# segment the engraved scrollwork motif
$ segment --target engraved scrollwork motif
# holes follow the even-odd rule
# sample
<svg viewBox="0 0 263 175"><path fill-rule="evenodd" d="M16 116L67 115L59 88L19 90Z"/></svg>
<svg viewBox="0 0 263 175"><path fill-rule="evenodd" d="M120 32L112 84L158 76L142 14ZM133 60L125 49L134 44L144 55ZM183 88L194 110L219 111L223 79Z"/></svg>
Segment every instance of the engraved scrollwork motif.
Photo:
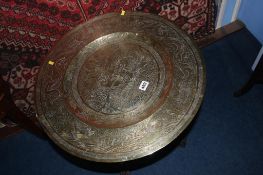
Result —
<svg viewBox="0 0 263 175"><path fill-rule="evenodd" d="M192 120L200 106L203 97L205 85L205 75L203 62L196 48L190 39L174 25L162 18L148 14L136 13L128 13L124 16L117 14L109 14L95 18L77 27L63 37L53 49L47 57L55 62L54 66L48 65L46 61L42 66L38 77L36 92L36 99L38 118L47 133L53 141L66 151L74 155L85 159L104 162L120 162L139 158L151 154L167 145L181 133ZM146 86L140 87L146 81Z"/></svg>
<svg viewBox="0 0 263 175"><path fill-rule="evenodd" d="M155 62L151 61L148 55L137 49L135 51L131 51L124 53L114 52L114 56L113 54L110 61L103 57L103 61L97 57L95 63L86 65L86 67L83 66L82 70L78 78L82 80L78 82L79 91L84 102L88 105L93 109L99 112L110 114L113 114L130 111L141 103L143 98L149 98L149 94L140 92L138 88L140 80L146 80L152 83L158 78L158 68ZM88 64L92 62L91 57L88 62Z"/></svg>

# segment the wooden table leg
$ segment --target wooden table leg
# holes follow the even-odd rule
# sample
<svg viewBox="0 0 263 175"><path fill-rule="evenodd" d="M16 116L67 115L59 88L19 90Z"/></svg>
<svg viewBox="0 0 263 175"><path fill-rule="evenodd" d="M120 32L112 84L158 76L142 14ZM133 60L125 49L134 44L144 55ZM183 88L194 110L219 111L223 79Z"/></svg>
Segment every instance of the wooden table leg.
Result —
<svg viewBox="0 0 263 175"><path fill-rule="evenodd" d="M40 126L38 126L36 120L34 123L33 119L32 119L28 117L22 112L17 108L13 101L9 91L9 88L6 82L4 82L0 77L0 120L4 118L4 117L8 117L11 120L15 122L20 126L26 130L33 133L34 134L43 138L45 138L45 135Z"/></svg>
<svg viewBox="0 0 263 175"><path fill-rule="evenodd" d="M254 84L259 83L263 83L263 56L262 56L257 66L247 82L246 82L244 86L238 90L239 91L234 92L234 96L237 97L241 96L249 91L254 85Z"/></svg>

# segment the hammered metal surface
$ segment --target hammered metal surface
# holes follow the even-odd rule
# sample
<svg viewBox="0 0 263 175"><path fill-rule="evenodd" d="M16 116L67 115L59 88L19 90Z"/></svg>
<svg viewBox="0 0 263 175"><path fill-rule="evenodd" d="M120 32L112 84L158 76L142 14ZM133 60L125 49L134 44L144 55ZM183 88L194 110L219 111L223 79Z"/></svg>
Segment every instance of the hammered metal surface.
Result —
<svg viewBox="0 0 263 175"><path fill-rule="evenodd" d="M160 17L141 13L126 13L125 17L118 14L109 14L98 17L77 27L63 37L52 50L49 54L46 61L41 67L37 82L36 99L38 118L44 129L52 140L67 152L84 159L103 162L120 162L139 158L151 154L167 145L179 135L192 120L200 106L203 97L205 85L205 75L204 66L198 51L189 38L180 30L171 23ZM55 65L50 65L47 61L53 61Z"/></svg>

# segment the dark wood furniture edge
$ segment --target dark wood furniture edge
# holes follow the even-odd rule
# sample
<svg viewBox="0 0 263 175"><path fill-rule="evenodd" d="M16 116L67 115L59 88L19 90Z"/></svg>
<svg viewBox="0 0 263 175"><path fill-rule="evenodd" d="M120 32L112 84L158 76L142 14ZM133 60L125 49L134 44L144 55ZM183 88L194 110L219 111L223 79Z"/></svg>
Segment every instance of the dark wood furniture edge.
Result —
<svg viewBox="0 0 263 175"><path fill-rule="evenodd" d="M198 44L199 48L202 48L214 43L215 42L222 39L228 35L229 35L235 32L239 31L247 26L242 22L243 21L237 20L233 22L220 28L216 29L214 33L208 36L203 39L197 41L197 46Z"/></svg>
<svg viewBox="0 0 263 175"><path fill-rule="evenodd" d="M23 129L22 128L18 126L11 127L5 126L7 127L0 128L0 140L8 137L21 132L25 130Z"/></svg>
<svg viewBox="0 0 263 175"><path fill-rule="evenodd" d="M255 84L263 84L263 55L262 55L259 62L256 67L254 71L251 74L249 78L246 82L239 90L235 91L233 95L235 96L233 97L239 97L245 94L251 89L252 89Z"/></svg>
<svg viewBox="0 0 263 175"><path fill-rule="evenodd" d="M25 129L33 134L44 139L45 135L38 123L36 122L36 118L31 118L27 117L24 113L20 111L13 101L9 90L9 84L6 82L1 78L0 79L0 121L9 120L18 124L17 126L13 127L6 126L2 128L0 128L0 139L9 136Z"/></svg>

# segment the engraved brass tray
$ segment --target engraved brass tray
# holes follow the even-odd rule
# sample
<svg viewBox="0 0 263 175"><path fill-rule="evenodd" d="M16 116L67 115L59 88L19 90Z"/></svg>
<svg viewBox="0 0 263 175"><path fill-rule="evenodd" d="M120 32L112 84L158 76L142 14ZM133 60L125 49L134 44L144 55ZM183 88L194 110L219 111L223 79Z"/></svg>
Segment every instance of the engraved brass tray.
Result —
<svg viewBox="0 0 263 175"><path fill-rule="evenodd" d="M109 14L97 17L77 27L64 36L57 44L48 55L46 60L41 67L38 77L36 91L36 97L37 117L47 134L57 145L73 155L89 160L103 162L120 162L139 158L151 154L164 147L176 138L192 120L200 106L204 94L205 84L205 74L204 65L197 49L188 36L170 22L158 16L141 13L127 13L123 16L119 14Z"/></svg>

